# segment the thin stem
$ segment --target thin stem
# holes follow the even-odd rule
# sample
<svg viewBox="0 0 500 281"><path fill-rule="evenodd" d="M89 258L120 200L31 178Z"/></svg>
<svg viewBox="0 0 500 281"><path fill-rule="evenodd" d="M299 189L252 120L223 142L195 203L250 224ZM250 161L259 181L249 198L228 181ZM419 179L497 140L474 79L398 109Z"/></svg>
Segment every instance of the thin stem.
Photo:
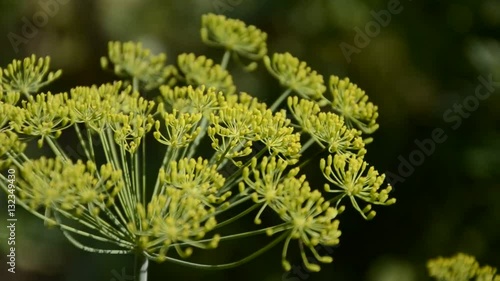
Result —
<svg viewBox="0 0 500 281"><path fill-rule="evenodd" d="M91 158L89 159L95 162L96 161L95 156L94 144L93 141L92 136L92 132L90 128L85 129L87 130L88 145L90 148L90 152Z"/></svg>
<svg viewBox="0 0 500 281"><path fill-rule="evenodd" d="M264 247L244 258L235 262L228 263L224 264L211 265L207 264L199 264L185 261L168 257L165 257L165 260L178 264L186 266L208 270L217 270L233 268L241 265L248 262L262 254L273 247L287 237L289 234L287 231Z"/></svg>
<svg viewBox="0 0 500 281"><path fill-rule="evenodd" d="M59 209L54 209L54 214L57 219L57 211L67 218L72 219L81 224L87 227L92 230L97 231L106 236L104 237L89 233L88 232L70 227L64 224L58 219L56 220L57 224L63 229L67 230L80 235L92 238L98 241L107 242L113 243L125 248L128 248L134 246L131 242L121 239L114 235L110 235L111 233L105 231L103 228L99 229L94 225L84 220L75 217L69 213L63 210ZM31 212L33 210L27 210Z"/></svg>
<svg viewBox="0 0 500 281"><path fill-rule="evenodd" d="M270 229L275 233L288 230L292 228L289 223L283 223L281 224L256 230L249 231L241 233L222 236L219 238L219 242L225 241L245 238L258 235L267 233ZM178 243L170 245L169 248L174 246L176 245L181 246L190 245L190 243L188 242L181 242L183 243ZM210 238L208 239L204 239L196 241L196 242L203 243L211 242L214 238Z"/></svg>
<svg viewBox="0 0 500 281"><path fill-rule="evenodd" d="M196 138L190 145L188 156L188 158L192 158L196 151L196 149L198 146L201 140L205 135L206 134L209 121L206 117L203 117L200 125L201 129L200 133L198 134ZM196 127L193 127L193 131L194 131Z"/></svg>
<svg viewBox="0 0 500 281"><path fill-rule="evenodd" d="M146 142L144 139L142 147L142 153L141 157L142 163L141 169L142 167L142 174L141 172L142 178L142 202L143 206L146 206L146 161L145 163L146 155Z"/></svg>
<svg viewBox="0 0 500 281"><path fill-rule="evenodd" d="M230 58L231 52L228 50L226 50L223 56L223 58L221 64L221 68L225 70L226 69Z"/></svg>
<svg viewBox="0 0 500 281"><path fill-rule="evenodd" d="M48 144L52 150L56 155L57 156L63 158L64 161L68 161L69 158L68 157L58 144L58 143L51 138L49 137L46 138Z"/></svg>
<svg viewBox="0 0 500 281"><path fill-rule="evenodd" d="M168 163L172 160L173 152L174 152L172 146L168 146L168 147L164 155L160 169L166 167L167 163ZM155 186L153 192L153 196L158 195L159 195L159 191L158 189L160 186L160 178L161 177L157 176Z"/></svg>
<svg viewBox="0 0 500 281"><path fill-rule="evenodd" d="M226 180L223 188L221 188L221 192L225 192L227 190L231 189L235 183L240 181L242 177L241 176L243 169L251 164L253 158L255 158L259 159L267 150L263 148L256 154L251 158L236 171L227 178ZM226 163L222 163L220 167L224 167L222 166Z"/></svg>
<svg viewBox="0 0 500 281"><path fill-rule="evenodd" d="M87 158L88 159L94 161L96 160L92 158L91 157L91 156L84 140L81 132L78 126L78 124L75 124L74 127L78 137L80 144L82 147L84 151Z"/></svg>
<svg viewBox="0 0 500 281"><path fill-rule="evenodd" d="M306 159L308 160L303 161L298 167L301 169L310 162L314 159L316 159L316 158L319 154L323 153L324 149L324 148L320 150L317 150L319 151L310 157Z"/></svg>
<svg viewBox="0 0 500 281"><path fill-rule="evenodd" d="M139 91L139 80L135 77L134 76L132 80L133 92Z"/></svg>
<svg viewBox="0 0 500 281"><path fill-rule="evenodd" d="M63 235L67 238L69 242L70 242L76 247L81 250L94 253L107 254L126 254L130 253L130 250L107 249L100 249L84 245L81 243L75 238L65 230L62 230Z"/></svg>
<svg viewBox="0 0 500 281"><path fill-rule="evenodd" d="M135 197L132 194L134 188L131 177L130 173L130 169L126 157L126 153L123 147L124 146L120 146L120 152L121 162L123 166L122 173L123 171L123 176L126 187L121 189L119 193L123 195L120 199L122 204L128 219L130 221L136 226L135 214L134 216L135 207L137 202L134 202Z"/></svg>
<svg viewBox="0 0 500 281"><path fill-rule="evenodd" d="M275 111L278 107L288 96L291 92L293 90L289 88L280 95L278 99L274 102L270 108L271 111Z"/></svg>
<svg viewBox="0 0 500 281"><path fill-rule="evenodd" d="M149 262L148 258L144 255L143 254L143 253L138 252L135 254L134 263L134 281L147 281L148 270Z"/></svg>
<svg viewBox="0 0 500 281"><path fill-rule="evenodd" d="M315 140L312 136L302 147L300 152L301 154L305 152L315 141ZM324 148L324 146L322 145L323 147L321 148Z"/></svg>
<svg viewBox="0 0 500 281"><path fill-rule="evenodd" d="M217 224L214 228L214 229L222 227L235 221L249 213L258 207L260 205L254 204L256 205L253 205L246 210L242 212L237 215L230 218L222 222L218 223Z"/></svg>
<svg viewBox="0 0 500 281"><path fill-rule="evenodd" d="M215 212L212 214L211 215L215 216L220 214L221 213L225 212L232 208L249 200L251 197L252 196L248 195L244 197L243 198L233 202L229 202L232 203L227 207L223 209L220 209ZM238 197L234 197L232 198L236 198Z"/></svg>

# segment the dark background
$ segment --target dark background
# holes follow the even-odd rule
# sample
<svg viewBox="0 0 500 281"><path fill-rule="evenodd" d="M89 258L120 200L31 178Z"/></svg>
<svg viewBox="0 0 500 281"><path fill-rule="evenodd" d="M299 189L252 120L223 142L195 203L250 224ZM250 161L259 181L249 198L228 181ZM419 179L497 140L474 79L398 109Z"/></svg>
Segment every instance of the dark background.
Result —
<svg viewBox="0 0 500 281"><path fill-rule="evenodd" d="M364 46L355 45L356 27L362 30L374 20L373 14L388 8L389 0L283 0L267 1L237 0L146 1L134 0L50 0L31 1L0 0L0 67L31 54L52 56L52 69L63 69L63 76L50 87L51 91L66 91L77 85L99 84L116 78L100 69L99 57L105 55L108 40L141 41L155 52L166 52L172 64L181 52L205 54L219 62L222 51L208 48L201 43L199 32L201 15L208 12L221 13L255 25L267 33L269 53L289 51L326 77L330 75L347 76L369 94L371 100L379 106L380 129L374 134L375 142L369 145L367 159L382 172L389 172L400 177L395 186L396 205L379 208L375 220L367 222L351 210L341 216L341 245L333 250L334 263L322 266L321 273L283 274L280 262L281 246L247 264L231 270L208 272L167 264L151 264L149 280L267 280L402 281L427 280L425 266L427 259L440 255L451 255L460 251L475 255L481 263L500 266L500 184L499 179L500 147L498 82L487 99L479 100L479 106L462 114L453 111L465 101L474 102L475 89L480 83L479 76L500 81L500 2L493 0L427 1L401 1L399 12L372 34ZM17 266L15 275L5 273L6 238L3 229L0 233L0 280L120 280L116 275L131 274L132 257L99 255L79 251L63 238L58 229L46 229L40 220L28 215L18 207L16 232ZM229 68L239 89L270 102L278 96L281 90L277 82L266 73L262 64L256 73L244 73L232 62ZM265 241L245 240L218 250L200 254L208 261L227 261L254 250ZM436 127L444 131L446 141L435 144L435 150L418 163L408 160L419 148L416 143L431 138ZM39 24L34 34L23 35L23 26L44 12L43 3L56 3L46 21ZM347 58L339 47L342 42L359 49ZM24 36L24 42L12 44L12 36ZM294 264L301 265L296 251L291 251ZM0 218L4 222L6 212L2 203ZM400 166L407 161L412 168Z"/></svg>

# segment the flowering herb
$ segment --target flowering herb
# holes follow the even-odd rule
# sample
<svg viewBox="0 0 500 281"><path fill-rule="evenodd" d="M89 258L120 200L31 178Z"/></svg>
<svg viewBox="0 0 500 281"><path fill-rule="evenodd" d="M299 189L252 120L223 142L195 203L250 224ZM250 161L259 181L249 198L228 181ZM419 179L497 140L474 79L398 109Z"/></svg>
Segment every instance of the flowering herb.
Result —
<svg viewBox="0 0 500 281"><path fill-rule="evenodd" d="M109 56L101 59L102 67L112 71L123 80L98 86L79 86L62 93L39 92L41 88L60 76L61 71L48 72L50 59L26 58L24 62L16 61L0 71L0 169L17 168L21 175L17 186L18 204L50 225L59 228L73 245L85 251L108 254L134 254L139 258L137 280L146 280L148 261L165 261L205 269L218 269L234 267L253 259L283 241L282 264L285 270L292 269L286 255L293 242L297 242L304 265L311 271L320 271L320 263L331 263L333 258L319 255L315 247L319 245L332 246L340 243L340 214L347 208L341 204L346 197L365 220L376 216L371 205L389 205L395 203L390 186L383 187L385 177L364 161L368 140L363 138L377 129L377 107L367 100L365 93L347 79L330 78L331 99L323 96L327 89L322 76L289 53L267 56L266 34L255 27L223 16L210 14L202 16L202 42L227 50L220 65L205 56L180 54L175 65L167 65L166 54L155 55L137 42L109 42ZM261 62L286 90L270 106L244 92L238 92L226 67L231 57L238 62L241 56L252 61L247 67L253 68ZM201 264L187 260L194 249L213 249L226 240L250 237L257 234L270 235L270 242L242 259L222 264ZM254 221L256 229L241 233L219 235L219 229L245 217ZM76 157L63 148L59 138L64 134L75 134L83 155ZM301 169L305 164L314 165L324 174L324 189L317 183L311 184ZM33 141L52 153L34 160L26 153L26 145ZM282 220L276 225L264 219L263 213L273 213ZM328 155L318 162L308 151L314 148ZM152 151L147 140L158 142L163 151ZM160 93L154 100L146 98L145 92ZM0 187L7 191L5 175ZM153 161L158 155L162 156L160 163ZM310 252L317 261L306 258ZM205 143L211 153L206 154Z"/></svg>

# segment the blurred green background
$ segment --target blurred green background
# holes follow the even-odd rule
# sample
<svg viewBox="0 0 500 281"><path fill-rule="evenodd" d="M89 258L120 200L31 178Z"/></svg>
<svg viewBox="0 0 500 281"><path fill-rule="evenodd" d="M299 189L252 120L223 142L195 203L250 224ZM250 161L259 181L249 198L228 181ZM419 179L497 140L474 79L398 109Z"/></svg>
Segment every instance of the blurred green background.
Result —
<svg viewBox="0 0 500 281"><path fill-rule="evenodd" d="M243 266L231 270L207 272L167 264L150 264L150 280L267 280L402 281L427 280L425 266L427 259L440 255L451 255L459 251L475 255L481 263L500 267L500 171L500 99L500 4L499 0L421 1L401 1L389 20L374 25L376 15L396 4L395 0L276 0L272 1L234 0L141 1L137 0L1 0L0 5L0 65L5 66L15 58L19 59L31 54L52 56L52 69L63 69L63 76L50 87L51 91L66 91L75 86L97 84L111 81L116 78L100 69L99 58L106 54L108 40L141 41L155 52L166 52L171 64L181 52L205 54L219 62L222 51L208 48L201 43L199 32L201 15L210 12L238 18L267 32L269 53L289 51L326 77L330 75L347 76L367 92L371 100L379 106L380 129L374 134L375 142L369 145L367 159L381 171L401 177L394 181L397 204L379 209L374 221L365 222L352 210L341 215L342 243L333 250L334 263L322 266L321 273L298 272L283 274L280 262L281 246ZM40 221L19 209L16 240L18 260L15 275L7 273L5 268L6 242L4 229L0 233L0 280L98 280L121 281L131 280L119 275L131 275L133 257L96 255L79 251L66 241L57 229L46 229ZM278 83L269 76L261 64L256 72L247 74L232 62L229 69L238 88L271 103L281 92ZM242 254L252 252L264 242L265 238L227 245L223 250L198 253L205 261L230 261ZM435 145L435 150L418 163L409 159L419 152L416 142L430 139L435 128L442 128L447 140ZM494 86L484 100L475 99L476 87L481 84L479 77L495 81ZM5 221L5 194L1 193L0 221ZM25 34L27 22L39 21L35 30ZM356 40L358 30L369 33L362 44ZM294 265L301 266L297 251L292 251ZM340 46L356 48L347 57ZM408 160L413 168L403 171L401 165ZM458 109L465 102L462 113ZM313 186L315 177L309 177Z"/></svg>

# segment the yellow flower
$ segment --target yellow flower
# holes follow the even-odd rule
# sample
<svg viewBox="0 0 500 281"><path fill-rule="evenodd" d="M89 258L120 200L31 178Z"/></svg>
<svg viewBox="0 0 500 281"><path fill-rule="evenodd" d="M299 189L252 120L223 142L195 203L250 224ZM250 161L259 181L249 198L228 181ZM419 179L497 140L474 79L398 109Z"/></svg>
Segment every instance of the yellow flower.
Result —
<svg viewBox="0 0 500 281"><path fill-rule="evenodd" d="M169 249L173 246L181 257L189 257L193 250L189 247L183 250L179 243L184 243L190 246L201 248L216 248L219 240L219 235L215 235L207 245L197 241L203 238L207 232L211 231L215 227L217 223L213 214L214 210L209 208L198 199L186 194L187 190L173 187L167 187L163 193L153 197L147 207L147 213L139 203L138 209L142 222L142 229L136 229L133 225L129 225L129 229L138 235L144 237L143 249L158 261L163 261L165 258Z"/></svg>
<svg viewBox="0 0 500 281"><path fill-rule="evenodd" d="M198 126L202 117L201 113L178 113L175 109L173 113L168 113L164 112L162 116L166 130L166 136L160 130L161 126L161 122L158 120L155 121L155 129L154 136L159 143L176 148L185 147L195 140L195 139L202 129Z"/></svg>
<svg viewBox="0 0 500 281"><path fill-rule="evenodd" d="M41 147L45 138L57 138L61 135L62 131L72 125L73 121L71 120L68 107L64 101L68 99L66 93L52 95L49 91L47 94L43 93L35 96L29 96L27 100L22 100L22 106L15 116L12 116L11 125L17 132L32 136L36 136L40 137L38 144Z"/></svg>
<svg viewBox="0 0 500 281"><path fill-rule="evenodd" d="M380 175L371 165L367 171L368 164L360 157L350 154L335 154L335 156L329 155L326 161L322 158L320 162L320 167L325 177L339 189L332 188L327 184L325 184L325 191L333 193L340 193L337 202L337 206L346 195L349 198L354 208L366 219L372 219L376 214L375 210L371 210L371 204L382 205L390 205L396 202L395 198L388 199L392 188L389 184L385 189L379 190L385 179L385 174ZM363 209L357 204L356 197L370 204Z"/></svg>
<svg viewBox="0 0 500 281"><path fill-rule="evenodd" d="M320 270L320 266L309 261L306 255L305 248L307 248L319 262L326 263L330 263L334 260L329 256L320 256L315 247L320 244L326 246L333 246L339 244L339 239L341 232L338 228L339 222L336 218L338 213L337 209L331 207L318 190L311 190L309 185L304 176L299 178L293 177L288 177L283 180L283 188L287 194L283 196L282 205L278 210L278 214L287 224L286 228L290 228L290 234L285 242L282 254L282 265L286 271L291 269L290 263L286 259L287 251L289 244L292 239L298 239L302 260L307 269L311 271L316 272ZM268 235L274 232L269 230Z"/></svg>
<svg viewBox="0 0 500 281"><path fill-rule="evenodd" d="M253 192L251 195L254 202L258 204L264 203L253 221L257 224L261 224L260 216L267 206L276 211L277 213L282 207L284 198L287 194L285 187L282 183L283 177L283 173L288 165L287 161L276 157L263 157L259 163L257 158L252 158L250 167L244 167L242 175L244 180L238 184L241 193L245 194L249 192L245 186L249 187ZM298 173L298 169L294 169L289 172L287 176L294 176Z"/></svg>
<svg viewBox="0 0 500 281"><path fill-rule="evenodd" d="M269 56L264 57L264 62L270 74L276 78L280 83L284 87L292 90L298 94L303 98L316 100L321 99L323 94L326 90L323 79L323 76L319 74L315 71L308 67L306 63L293 56L289 53L274 53L271 59Z"/></svg>
<svg viewBox="0 0 500 281"><path fill-rule="evenodd" d="M329 84L330 91L333 98L331 103L332 109L342 115L346 120L347 124L351 127L357 127L365 133L370 134L376 131L379 126L376 122L378 115L378 107L371 102L368 102L368 97L363 90L359 89L357 85L350 82L349 78L345 78L341 80L336 76L331 76Z"/></svg>
<svg viewBox="0 0 500 281"><path fill-rule="evenodd" d="M212 87L222 92L226 95L232 95L237 90L233 83L232 76L218 64L214 64L213 60L209 59L204 56L200 56L196 57L193 53L189 54L182 54L178 56L178 63L180 71L184 74L186 84L196 86L201 86L203 85L208 88Z"/></svg>
<svg viewBox="0 0 500 281"><path fill-rule="evenodd" d="M229 51L238 56L241 56L253 60L260 60L267 52L267 46L266 44L267 34L263 32L259 29L252 25L247 26L244 22L234 19L229 19L222 15L207 14L202 16L202 20L201 37L203 42L211 46L224 48Z"/></svg>
<svg viewBox="0 0 500 281"><path fill-rule="evenodd" d="M471 280L480 281L500 281L500 275L496 275L497 269L489 266L485 266L481 267L474 257L463 253L459 253L454 256L448 258L440 257L429 260L427 264L429 275L439 281L467 281Z"/></svg>
<svg viewBox="0 0 500 281"><path fill-rule="evenodd" d="M190 86L178 87L172 88L168 86L161 86L160 90L163 100L167 104L169 111L176 110L182 113L203 113L204 117L208 117L210 113L219 108L220 105L224 103L225 98L222 92L218 92L213 88L206 88L204 85L197 88ZM167 110L162 103L158 111L162 112Z"/></svg>
<svg viewBox="0 0 500 281"><path fill-rule="evenodd" d="M165 66L167 58L166 54L162 53L156 55L152 55L150 50L143 47L141 43L131 42L127 42L123 43L118 41L108 43L108 53L109 59L105 57L101 57L101 66L105 69L109 68L110 61L114 65L112 69L117 76L127 76L135 78L144 83L146 89L153 89L163 84L167 84L173 82L172 77L176 72L172 66Z"/></svg>
<svg viewBox="0 0 500 281"><path fill-rule="evenodd" d="M23 153L27 146L25 142L20 140L19 139L18 135L14 133L9 131L3 132L0 131L0 170L7 168L11 164L12 160L16 158L19 154Z"/></svg>
<svg viewBox="0 0 500 281"><path fill-rule="evenodd" d="M50 57L38 58L34 55L32 55L22 60L15 60L4 69L0 68L0 84L3 88L3 91L21 92L27 97L31 94L37 93L43 87L54 81L61 76L62 72L60 69L55 72L49 72L50 62Z"/></svg>
<svg viewBox="0 0 500 281"><path fill-rule="evenodd" d="M310 134L312 138L324 148L324 143L328 148L329 152L342 154L351 153L361 156L366 153L365 144L361 137L361 132L357 130L348 128L344 123L344 119L336 114L329 112L321 112L317 103L303 99L296 97L288 97L288 105L292 113L302 129L306 132Z"/></svg>
<svg viewBox="0 0 500 281"><path fill-rule="evenodd" d="M102 165L100 170L96 169L95 163L89 161L85 164L80 160L75 163L69 162L59 158L43 158L25 163L22 170L22 178L19 183L19 189L22 200L28 204L31 208L36 209L40 206L46 207L46 215L58 210L68 211L79 214L83 210L87 209L92 214L97 215L95 210L101 210L108 202L112 202L113 199L124 186L121 177L121 171L113 169L110 164Z"/></svg>
<svg viewBox="0 0 500 281"><path fill-rule="evenodd" d="M225 178L217 172L217 167L214 165L209 165L207 161L200 157L197 159L192 159L184 158L178 161L171 161L167 167L163 167L159 172L159 178L160 182L164 188L169 187L179 188L183 190L183 195L195 198L204 204L210 206L224 202L231 194L231 192L227 192L221 193L220 190L224 186Z"/></svg>

